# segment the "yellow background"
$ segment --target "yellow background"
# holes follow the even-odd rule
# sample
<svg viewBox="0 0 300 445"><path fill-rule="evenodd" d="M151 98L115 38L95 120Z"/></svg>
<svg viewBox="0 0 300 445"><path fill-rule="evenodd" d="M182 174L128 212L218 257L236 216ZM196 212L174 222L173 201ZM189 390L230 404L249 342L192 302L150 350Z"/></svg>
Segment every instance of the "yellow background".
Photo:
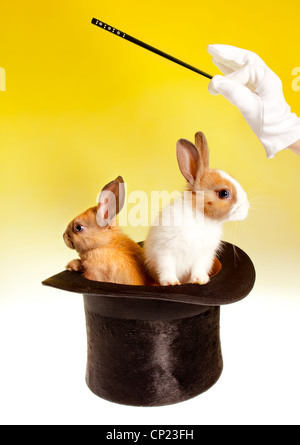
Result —
<svg viewBox="0 0 300 445"><path fill-rule="evenodd" d="M237 178L248 193L253 205L248 219L241 223L225 225L224 238L243 248L253 258L258 274L258 286L275 289L285 297L297 295L299 282L300 213L298 203L300 192L300 158L290 152L281 152L272 160L267 160L262 146L236 109L222 97L213 97L207 92L208 80L116 37L90 24L91 18L96 17L211 74L219 73L206 50L207 44L218 43L230 44L255 51L282 78L286 100L300 116L300 93L292 90L292 69L300 65L299 52L299 1L279 3L255 1L248 3L216 0L212 2L165 0L138 1L134 0L23 2L19 1L2 3L0 18L0 66L6 70L6 92L0 92L0 143L1 151L0 174L1 212L1 299L8 302L15 298L23 298L25 289L37 300L41 292L40 280L61 271L74 254L64 245L61 235L68 221L94 203L102 186L121 173L128 185L128 191L143 190L149 194L151 190L181 190L184 184L176 163L175 145L178 138L192 139L195 132L201 130L206 134L211 150L211 166L227 171ZM148 229L125 227L126 231L137 241L145 238Z"/></svg>

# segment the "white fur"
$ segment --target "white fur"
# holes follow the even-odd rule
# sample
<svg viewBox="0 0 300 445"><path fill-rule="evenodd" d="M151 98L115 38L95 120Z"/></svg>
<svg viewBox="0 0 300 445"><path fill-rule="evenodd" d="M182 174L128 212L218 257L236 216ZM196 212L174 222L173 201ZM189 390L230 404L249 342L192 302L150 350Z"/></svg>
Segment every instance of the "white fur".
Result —
<svg viewBox="0 0 300 445"><path fill-rule="evenodd" d="M247 217L249 209L249 204L246 193L238 182L226 172L219 170L216 171L225 179L229 180L234 186L236 190L237 194L237 201L232 207L229 214L226 218L227 221L236 221L245 219Z"/></svg>
<svg viewBox="0 0 300 445"><path fill-rule="evenodd" d="M216 252L220 244L222 233L222 223L204 216L203 212L199 211L193 211L191 203L182 208L182 198L177 198L169 205L162 210L161 217L158 217L150 229L144 248L146 263L149 269L158 279L161 285L171 285L191 282L192 283L206 284L209 280L209 273L212 267ZM176 216L176 225L170 223L169 215Z"/></svg>
<svg viewBox="0 0 300 445"><path fill-rule="evenodd" d="M190 283L206 284L209 280L209 274L218 249L221 243L223 218L222 221L206 217L200 205L197 211L193 210L191 200L186 200L188 204L182 205L182 197L180 197L164 208L151 227L144 248L146 264L151 274L158 280L161 285L170 285ZM229 221L241 220L247 217L249 206L246 193L235 179L226 173L218 170L219 174L225 179L230 180L235 187L237 194L237 201L232 207L225 220Z"/></svg>

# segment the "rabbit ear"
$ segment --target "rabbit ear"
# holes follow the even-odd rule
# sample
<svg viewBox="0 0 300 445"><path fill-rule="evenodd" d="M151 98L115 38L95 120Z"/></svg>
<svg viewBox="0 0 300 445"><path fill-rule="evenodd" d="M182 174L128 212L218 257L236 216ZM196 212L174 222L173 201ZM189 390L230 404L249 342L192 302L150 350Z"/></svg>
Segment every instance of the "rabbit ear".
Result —
<svg viewBox="0 0 300 445"><path fill-rule="evenodd" d="M98 203L97 220L98 224L103 227L110 223L114 218L122 209L124 205L125 199L125 187L123 178L119 175L115 180L105 185L100 194Z"/></svg>
<svg viewBox="0 0 300 445"><path fill-rule="evenodd" d="M180 139L177 143L177 158L179 167L182 174L189 183L193 185L200 167L200 157L197 148L189 141L184 139Z"/></svg>
<svg viewBox="0 0 300 445"><path fill-rule="evenodd" d="M195 144L197 148L200 155L202 168L209 168L209 153L208 144L205 135L200 131L195 134Z"/></svg>

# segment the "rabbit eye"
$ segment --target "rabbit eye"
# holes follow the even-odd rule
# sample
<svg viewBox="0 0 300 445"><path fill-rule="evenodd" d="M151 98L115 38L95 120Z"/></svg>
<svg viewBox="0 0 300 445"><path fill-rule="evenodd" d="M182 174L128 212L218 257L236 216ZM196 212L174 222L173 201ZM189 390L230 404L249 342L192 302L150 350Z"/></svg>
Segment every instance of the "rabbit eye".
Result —
<svg viewBox="0 0 300 445"><path fill-rule="evenodd" d="M84 229L84 227L82 225L78 224L76 224L75 227L75 232L80 233L78 232L82 232Z"/></svg>
<svg viewBox="0 0 300 445"><path fill-rule="evenodd" d="M221 190L217 192L220 199L229 199L230 197L230 191L226 189L222 189L224 190Z"/></svg>

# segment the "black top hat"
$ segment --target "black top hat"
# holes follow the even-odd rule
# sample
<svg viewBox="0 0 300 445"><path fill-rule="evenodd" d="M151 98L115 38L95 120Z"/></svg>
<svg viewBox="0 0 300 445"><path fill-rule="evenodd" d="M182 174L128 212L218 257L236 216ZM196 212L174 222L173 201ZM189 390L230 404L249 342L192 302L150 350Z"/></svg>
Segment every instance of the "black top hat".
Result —
<svg viewBox="0 0 300 445"><path fill-rule="evenodd" d="M113 299L117 298L138 301L142 300L146 302L150 300L179 303L200 306L218 306L226 304L234 303L246 297L253 288L255 280L255 269L251 260L247 254L239 248L227 242L223 242L219 257L221 265L221 269L206 285L186 284L178 286L135 286L93 281L84 278L80 273L76 272L64 271L43 281L44 285L67 291L88 295L100 295ZM122 318L127 318L125 305ZM169 306L171 311L172 305Z"/></svg>
<svg viewBox="0 0 300 445"><path fill-rule="evenodd" d="M188 284L177 286L133 286L87 280L78 272L65 271L45 280L44 285L64 290L83 294L86 316L88 344L88 355L86 379L89 388L96 394L111 401L130 405L149 406L163 405L182 401L199 394L207 389L217 381L222 371L223 365L219 334L219 314L221 305L234 303L246 297L253 288L255 280L255 270L252 262L246 253L229 243L223 242L219 257L221 268L206 285Z"/></svg>

